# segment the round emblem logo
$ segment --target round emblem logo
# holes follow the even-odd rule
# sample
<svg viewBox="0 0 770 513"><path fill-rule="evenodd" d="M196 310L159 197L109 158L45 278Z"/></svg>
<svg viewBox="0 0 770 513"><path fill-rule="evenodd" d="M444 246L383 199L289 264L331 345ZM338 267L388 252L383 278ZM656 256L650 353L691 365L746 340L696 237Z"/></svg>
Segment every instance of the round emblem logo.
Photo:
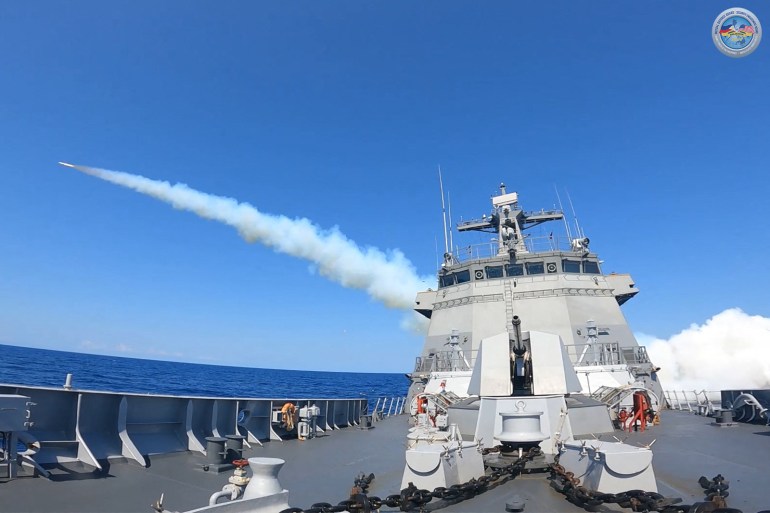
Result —
<svg viewBox="0 0 770 513"><path fill-rule="evenodd" d="M735 58L747 56L755 50L759 44L762 33L761 26L757 18L751 11L741 8L731 8L722 12L716 19L712 28L712 35L715 46L724 54Z"/></svg>

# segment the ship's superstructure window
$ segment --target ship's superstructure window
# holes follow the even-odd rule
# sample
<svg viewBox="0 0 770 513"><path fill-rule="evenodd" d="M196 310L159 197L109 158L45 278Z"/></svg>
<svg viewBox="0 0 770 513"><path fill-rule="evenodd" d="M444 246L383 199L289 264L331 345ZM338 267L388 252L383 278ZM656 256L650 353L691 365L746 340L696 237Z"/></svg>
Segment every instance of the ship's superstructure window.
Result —
<svg viewBox="0 0 770 513"><path fill-rule="evenodd" d="M503 266L486 266L485 269L487 278L499 278L503 277Z"/></svg>
<svg viewBox="0 0 770 513"><path fill-rule="evenodd" d="M544 274L544 262L527 262L526 265L527 274L529 275L540 274Z"/></svg>
<svg viewBox="0 0 770 513"><path fill-rule="evenodd" d="M509 264L505 266L506 275L510 277L515 276L522 276L524 273L523 264Z"/></svg>
<svg viewBox="0 0 770 513"><path fill-rule="evenodd" d="M563 272L568 273L581 273L581 268L580 261L574 260L563 259L562 264Z"/></svg>
<svg viewBox="0 0 770 513"><path fill-rule="evenodd" d="M464 270L456 273L455 272L456 277L456 281L458 284L468 282L470 281L470 271L468 270Z"/></svg>
<svg viewBox="0 0 770 513"><path fill-rule="evenodd" d="M598 266L598 262L588 260L583 262L583 272L589 274L600 274L599 268Z"/></svg>
<svg viewBox="0 0 770 513"><path fill-rule="evenodd" d="M440 281L440 285L441 287L445 287L450 286L455 284L455 275L453 274L445 274L447 275L442 275L439 277Z"/></svg>

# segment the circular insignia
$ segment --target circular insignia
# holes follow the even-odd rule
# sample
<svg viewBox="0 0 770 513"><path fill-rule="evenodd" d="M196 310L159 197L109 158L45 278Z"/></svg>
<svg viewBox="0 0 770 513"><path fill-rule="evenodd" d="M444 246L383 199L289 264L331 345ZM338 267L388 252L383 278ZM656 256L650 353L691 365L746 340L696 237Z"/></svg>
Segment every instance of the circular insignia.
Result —
<svg viewBox="0 0 770 513"><path fill-rule="evenodd" d="M557 269L557 267L555 263L551 263L547 264L547 269L549 273L555 273Z"/></svg>
<svg viewBox="0 0 770 513"><path fill-rule="evenodd" d="M722 12L716 19L712 28L712 37L715 45L719 51L728 56L736 58L747 56L755 50L759 44L762 34L761 24L755 15L749 10L742 8L731 8Z"/></svg>
<svg viewBox="0 0 770 513"><path fill-rule="evenodd" d="M482 270L476 270L475 273L475 278L478 280L485 278Z"/></svg>
<svg viewBox="0 0 770 513"><path fill-rule="evenodd" d="M237 424L243 424L246 420L249 413L248 410L241 410L238 412L237 419Z"/></svg>

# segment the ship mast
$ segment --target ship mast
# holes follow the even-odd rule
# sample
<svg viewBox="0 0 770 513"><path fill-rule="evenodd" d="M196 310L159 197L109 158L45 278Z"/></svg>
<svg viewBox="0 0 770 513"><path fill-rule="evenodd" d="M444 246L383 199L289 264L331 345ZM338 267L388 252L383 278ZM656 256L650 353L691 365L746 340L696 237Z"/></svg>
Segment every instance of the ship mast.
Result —
<svg viewBox="0 0 770 513"><path fill-rule="evenodd" d="M518 196L516 192L507 193L505 183L500 184L500 194L492 197L493 212L491 216L466 222L458 226L458 231L479 231L498 234L498 255L508 254L513 258L518 253L528 253L524 238L523 231L527 229L548 221L564 219L563 212L558 210L534 212L525 212L518 206Z"/></svg>
<svg viewBox="0 0 770 513"><path fill-rule="evenodd" d="M454 259L452 255L450 244L451 232L448 232L447 225L447 214L445 204L445 197L443 187L443 180L440 166L438 166L438 170L440 187L441 201L443 224L445 248L442 267L448 266L454 264ZM451 203L450 206L450 210L449 215L451 224Z"/></svg>

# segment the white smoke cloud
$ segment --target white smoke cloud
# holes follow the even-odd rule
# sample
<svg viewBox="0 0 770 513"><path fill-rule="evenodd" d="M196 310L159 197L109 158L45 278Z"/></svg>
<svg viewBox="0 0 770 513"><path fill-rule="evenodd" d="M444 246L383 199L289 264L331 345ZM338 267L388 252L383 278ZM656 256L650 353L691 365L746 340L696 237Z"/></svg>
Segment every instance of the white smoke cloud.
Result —
<svg viewBox="0 0 770 513"><path fill-rule="evenodd" d="M346 287L364 290L373 298L392 308L411 309L417 291L427 288L435 279L430 276L419 277L412 263L398 249L385 252L373 247L361 247L341 233L336 226L325 231L305 218L292 219L285 216L262 213L254 206L231 198L212 195L195 190L182 183L173 184L123 172L65 164L87 174L150 196L170 204L178 209L193 212L201 217L221 222L235 228L244 240L251 243L258 242L279 252L309 261L321 275Z"/></svg>
<svg viewBox="0 0 770 513"><path fill-rule="evenodd" d="M770 318L757 315L749 315L736 307L717 314L701 325L693 324L688 328L666 340L643 334L637 334L637 340L646 346L652 362L661 368L658 374L664 390L702 390L753 389L770 388Z"/></svg>
<svg viewBox="0 0 770 513"><path fill-rule="evenodd" d="M410 313L406 313L400 322L400 327L404 330L416 335L423 336L428 334L429 319L416 312L412 312Z"/></svg>

